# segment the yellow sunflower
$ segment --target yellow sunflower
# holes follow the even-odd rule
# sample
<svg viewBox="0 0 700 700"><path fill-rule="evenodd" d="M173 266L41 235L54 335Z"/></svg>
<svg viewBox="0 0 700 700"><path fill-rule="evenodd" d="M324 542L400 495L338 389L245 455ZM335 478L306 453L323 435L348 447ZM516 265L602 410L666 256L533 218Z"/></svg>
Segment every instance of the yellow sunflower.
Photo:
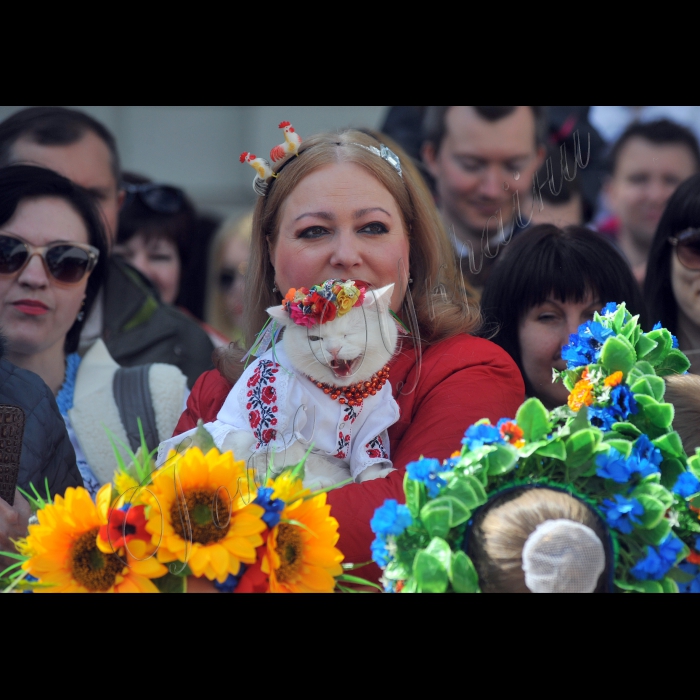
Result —
<svg viewBox="0 0 700 700"><path fill-rule="evenodd" d="M148 541L132 540L127 546L115 549L99 538L100 529L108 525L112 495L112 486L106 483L97 494L97 505L93 502L87 490L81 487L67 489L64 497L56 496L54 503L36 512L39 524L29 525L29 536L21 543L20 550L30 555L23 568L51 588L38 588L36 592L159 592L151 580L167 573L167 569L150 556L154 549Z"/></svg>
<svg viewBox="0 0 700 700"><path fill-rule="evenodd" d="M188 564L194 575L223 583L229 574L238 575L241 563L254 563L256 559L256 548L264 542L261 534L267 527L262 518L265 511L261 506L251 503L255 496L253 481L247 475L244 461L235 461L232 452L221 454L214 448L204 455L198 447L193 447L181 455L171 452L167 466L153 473L153 481L141 495L141 500L149 506L147 529L152 535L152 543L157 546L157 558L164 563L178 561Z"/></svg>
<svg viewBox="0 0 700 700"><path fill-rule="evenodd" d="M341 562L344 555L334 546L339 539L337 519L330 517L330 506L326 504L326 493L311 496L308 489L304 489L301 480L293 479L284 473L268 485L274 488L272 497L283 499L286 503L280 521L271 531L267 539L266 552L263 556L261 570L270 576L270 592L332 592L335 587L335 577L342 574Z"/></svg>

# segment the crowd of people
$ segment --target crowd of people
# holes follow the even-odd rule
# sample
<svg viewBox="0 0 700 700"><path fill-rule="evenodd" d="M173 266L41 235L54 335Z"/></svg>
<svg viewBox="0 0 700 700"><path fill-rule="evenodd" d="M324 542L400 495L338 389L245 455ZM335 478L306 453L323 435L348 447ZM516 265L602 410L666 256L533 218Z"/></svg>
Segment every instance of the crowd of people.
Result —
<svg viewBox="0 0 700 700"><path fill-rule="evenodd" d="M341 534L338 546L349 562L369 561L373 511L389 497L402 501L405 465L422 455L444 460L458 446L466 428L478 420L514 416L525 397L538 397L548 410L566 403L568 390L552 381L552 369L566 369L561 352L569 337L608 302L624 302L646 331L661 321L691 361L691 372L700 373L700 153L696 134L700 118L683 108L511 107L431 106L390 108L380 131L345 129L331 134L305 135L295 155L274 166L274 178L249 214L221 222L199 211L181 187L122 170L116 140L103 124L73 109L40 107L21 110L0 123L0 399L23 407L28 416L18 487L47 483L53 496L82 483L93 495L114 473L111 435L135 450L140 443L138 416L149 448L217 417L245 366L240 361L266 323L266 308L282 303L287 291L333 279L362 280L373 288L394 284L391 310L407 329L391 362L391 385L401 416L388 430L393 471L384 477L346 485L327 494ZM475 521L475 533L499 528L505 506L542 515L528 520L530 531L557 512L582 512L573 519L599 529L600 523L576 500L555 493L551 507L530 506L527 495L499 502ZM696 378L691 375L671 381L686 452L700 445L700 395ZM0 551L27 531L30 508L18 490L12 507L0 498ZM498 577L481 546L483 590L523 590L522 575ZM368 579L380 577L375 564L362 570Z"/></svg>

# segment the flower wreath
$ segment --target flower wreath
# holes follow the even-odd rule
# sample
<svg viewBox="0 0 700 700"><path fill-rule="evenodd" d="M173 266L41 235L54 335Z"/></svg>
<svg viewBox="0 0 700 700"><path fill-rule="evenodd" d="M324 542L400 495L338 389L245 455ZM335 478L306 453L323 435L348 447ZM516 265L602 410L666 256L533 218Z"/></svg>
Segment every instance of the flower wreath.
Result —
<svg viewBox="0 0 700 700"><path fill-rule="evenodd" d="M658 326L646 334L623 304L608 304L573 335L562 353L568 369L554 374L570 391L567 405L549 412L536 397L523 402L514 419L502 419L494 426L485 418L466 429L462 449L443 462L425 457L408 464L404 484L406 506L389 499L377 510L370 524L377 537L372 545L373 558L383 569L384 590L399 592L479 592L478 572L466 552L465 537L475 511L504 489L517 486L556 486L587 502L605 520L613 541L615 589L621 591L654 592L700 591L698 540L700 533L700 449L688 459L678 434L672 430L673 406L664 402L664 375L686 372L690 364L668 331Z"/></svg>
<svg viewBox="0 0 700 700"><path fill-rule="evenodd" d="M308 289L304 287L297 289L291 288L285 296L282 305L285 309L294 323L308 327L329 322L347 313L353 306L362 306L368 285L366 282L349 280L329 279L319 285L315 285Z"/></svg>

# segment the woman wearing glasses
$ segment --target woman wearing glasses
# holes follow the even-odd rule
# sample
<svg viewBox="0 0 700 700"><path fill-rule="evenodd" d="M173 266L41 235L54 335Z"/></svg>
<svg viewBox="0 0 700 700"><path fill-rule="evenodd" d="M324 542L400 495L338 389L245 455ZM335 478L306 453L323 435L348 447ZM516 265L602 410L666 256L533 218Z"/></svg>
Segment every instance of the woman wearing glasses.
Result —
<svg viewBox="0 0 700 700"><path fill-rule="evenodd" d="M179 369L169 365L156 364L122 370L111 358L102 340L96 340L82 358L76 351L81 330L103 282L107 256L107 244L100 218L88 194L68 180L50 170L31 166L15 165L0 170L0 325L7 340L7 359L14 364L37 373L53 392L75 451L78 465L86 487L94 494L100 485L111 480L116 465L106 427L117 440L135 449L139 432L136 417L140 417L151 448L171 434L186 397L186 379Z"/></svg>
<svg viewBox="0 0 700 700"><path fill-rule="evenodd" d="M676 336L680 348L688 357L691 362L691 373L700 374L700 173L684 181L671 197L660 220L650 251L644 288L644 295L653 320L658 320Z"/></svg>

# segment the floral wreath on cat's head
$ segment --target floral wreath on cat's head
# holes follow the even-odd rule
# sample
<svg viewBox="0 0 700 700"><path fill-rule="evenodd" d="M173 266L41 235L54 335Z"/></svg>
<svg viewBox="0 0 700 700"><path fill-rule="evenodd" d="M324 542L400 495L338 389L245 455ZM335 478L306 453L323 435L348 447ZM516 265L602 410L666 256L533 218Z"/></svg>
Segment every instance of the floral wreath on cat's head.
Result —
<svg viewBox="0 0 700 700"><path fill-rule="evenodd" d="M362 306L369 283L362 281L334 279L329 279L318 285L314 285L309 289L303 287L290 289L285 296L282 305L294 323L298 325L309 327L329 322L348 313L354 306Z"/></svg>

